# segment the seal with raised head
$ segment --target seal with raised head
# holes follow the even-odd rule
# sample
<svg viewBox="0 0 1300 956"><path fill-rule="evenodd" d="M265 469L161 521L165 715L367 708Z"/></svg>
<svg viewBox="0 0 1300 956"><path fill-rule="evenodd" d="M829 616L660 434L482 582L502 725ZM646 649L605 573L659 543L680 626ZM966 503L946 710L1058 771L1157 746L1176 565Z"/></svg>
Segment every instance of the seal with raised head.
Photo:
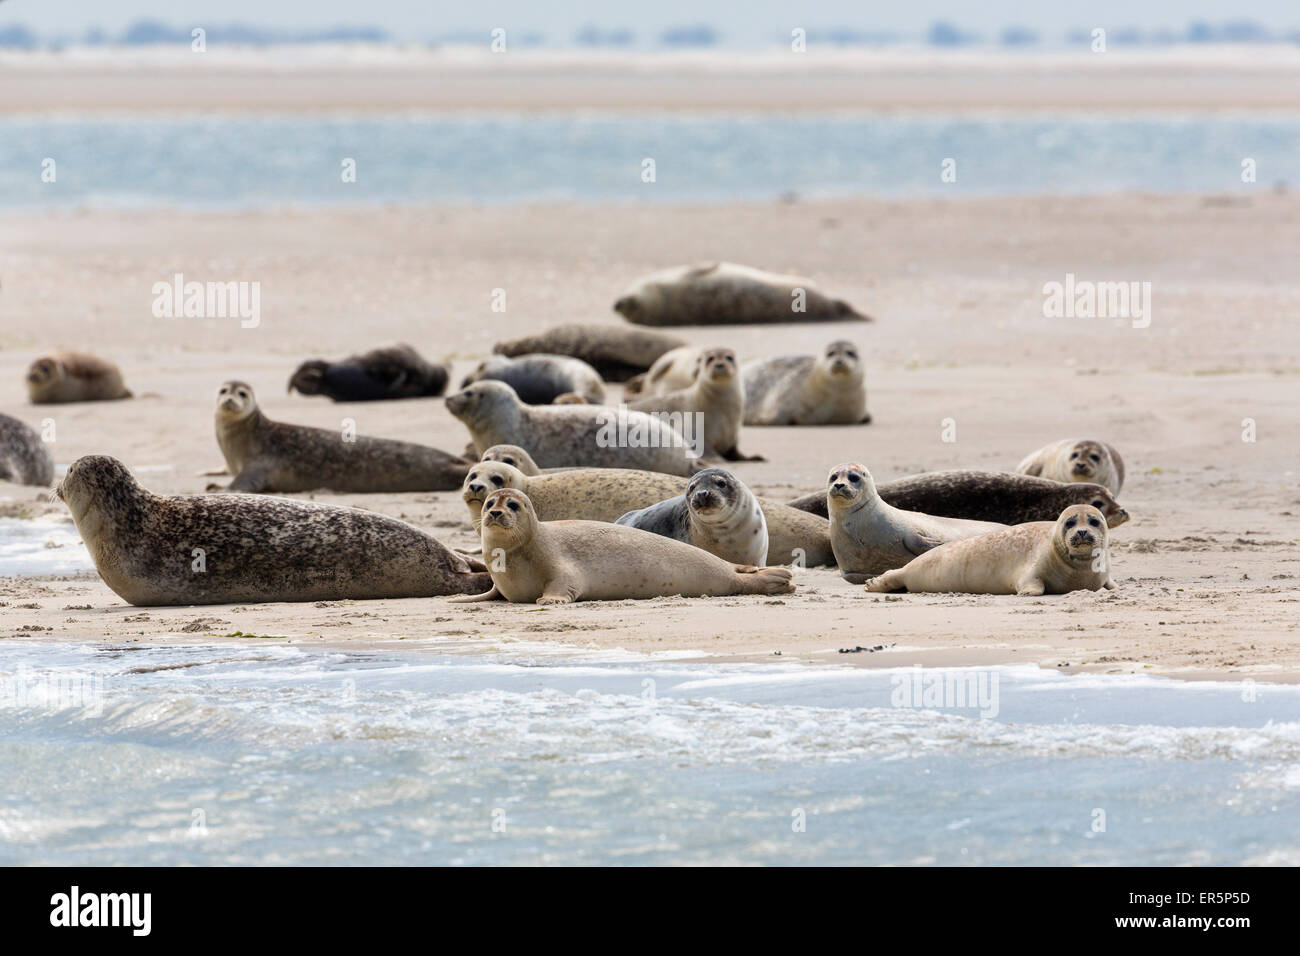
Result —
<svg viewBox="0 0 1300 956"><path fill-rule="evenodd" d="M146 491L120 462L104 455L77 459L54 494L66 503L103 581L128 603L141 606L421 597L485 592L493 584L483 565L449 550L433 537L402 521L368 511L314 502L242 494L162 496Z"/></svg>
<svg viewBox="0 0 1300 956"><path fill-rule="evenodd" d="M541 521L584 520L615 522L623 515L684 494L688 484L685 478L631 469L577 468L529 477L502 460L480 462L471 468L461 493L476 528L485 495L502 488L514 488L528 494ZM835 565L828 520L763 498L759 499L768 533L768 561L775 564L799 564L805 566Z"/></svg>
<svg viewBox="0 0 1300 956"><path fill-rule="evenodd" d="M902 568L888 571L866 582L867 591L949 592L1028 595L1061 594L1076 590L1112 589L1107 554L1108 532L1103 514L1091 506L1073 505L1064 510L1055 522L1033 522L941 545L917 557Z"/></svg>
<svg viewBox="0 0 1300 956"><path fill-rule="evenodd" d="M565 604L580 600L626 600L678 595L689 597L754 594L765 595L793 593L790 569L735 565L690 545L633 528L595 521L539 521L528 496L516 489L493 492L483 504L482 549L494 583L493 591L464 600L503 598L512 602L535 602L539 604Z"/></svg>
<svg viewBox="0 0 1300 956"><path fill-rule="evenodd" d="M827 481L832 546L842 577L854 584L864 583L868 577L903 566L919 555L944 543L1007 528L1004 524L938 517L892 507L879 497L871 473L860 463L846 463L833 468Z"/></svg>
<svg viewBox="0 0 1300 956"><path fill-rule="evenodd" d="M29 485L50 486L54 476L54 463L45 444L37 433L23 422L7 415L0 414L0 480Z"/></svg>
<svg viewBox="0 0 1300 956"><path fill-rule="evenodd" d="M60 351L35 359L27 369L26 380L30 402L40 404L114 400L130 398L133 394L125 387L120 370L113 362L89 354L69 351Z"/></svg>
<svg viewBox="0 0 1300 956"><path fill-rule="evenodd" d="M579 359L591 365L606 382L623 382L648 369L661 354L685 344L684 340L673 335L613 325L570 323L549 328L538 333L496 343L494 352L514 357L534 353L563 355Z"/></svg>
<svg viewBox="0 0 1300 956"><path fill-rule="evenodd" d="M1069 505L1086 504L1101 510L1111 528L1118 527L1131 517L1108 490L1099 485L1086 483L1066 483L1009 473L972 470L947 470L909 476L881 483L876 487L880 497L893 507L940 517L972 519L1012 525L1035 521L1051 520ZM790 507L821 516L828 516L826 491L818 491L789 502Z"/></svg>
<svg viewBox="0 0 1300 956"><path fill-rule="evenodd" d="M1122 490L1125 473L1124 462L1116 449L1105 442L1088 439L1063 439L1043 447L1024 458L1016 468L1017 473L1065 482L1084 482L1100 484L1116 495Z"/></svg>
<svg viewBox="0 0 1300 956"><path fill-rule="evenodd" d="M728 561L740 564L766 565L769 540L764 514L752 492L735 475L717 468L699 472L689 480L685 493L640 510L630 511L619 518L616 524L637 528L693 545Z"/></svg>
<svg viewBox="0 0 1300 956"><path fill-rule="evenodd" d="M378 401L443 395L451 372L446 364L428 362L409 345L399 344L351 356L339 362L316 359L303 362L292 375L288 384L289 393L295 390L304 395L324 395L337 402Z"/></svg>
<svg viewBox="0 0 1300 956"><path fill-rule="evenodd" d="M227 381L219 388L214 418L218 443L233 479L227 490L249 492L296 492L323 489L341 492L451 491L459 488L472 462L434 448L397 440L352 436L336 431L271 421L260 411L251 386L239 381Z"/></svg>
<svg viewBox="0 0 1300 956"><path fill-rule="evenodd" d="M743 368L745 389L744 424L749 425L816 425L870 423L871 418L866 409L866 394L861 356L855 344L844 339L829 343L820 356L790 356L747 362Z"/></svg>
<svg viewBox="0 0 1300 956"><path fill-rule="evenodd" d="M614 309L631 323L648 326L719 325L759 323L816 322L852 320L871 321L845 301L828 296L816 288L811 281L798 276L778 274L728 262L713 262L664 270L641 278L615 302Z"/></svg>
<svg viewBox="0 0 1300 956"><path fill-rule="evenodd" d="M511 444L530 449L537 464L544 468L576 466L642 469L686 476L701 469L692 447L673 425L642 412L590 405L526 406L506 383L494 381L479 381L446 398L447 409L466 425L478 454L497 444Z"/></svg>
<svg viewBox="0 0 1300 956"><path fill-rule="evenodd" d="M560 403L562 396L570 404L572 394L589 404L604 404L605 390L600 376L592 366L582 360L562 355L527 354L516 357L494 355L482 361L461 383L462 388L482 380L494 380L504 382L513 388L523 402L532 405Z"/></svg>
<svg viewBox="0 0 1300 956"><path fill-rule="evenodd" d="M750 460L766 460L758 456L746 456L738 449L738 440L744 412L745 399L735 352L728 348L702 349L696 359L696 373L691 384L681 390L663 394L648 395L627 403L628 408L638 411L700 416L695 420L702 421L705 454L719 456L729 461Z"/></svg>

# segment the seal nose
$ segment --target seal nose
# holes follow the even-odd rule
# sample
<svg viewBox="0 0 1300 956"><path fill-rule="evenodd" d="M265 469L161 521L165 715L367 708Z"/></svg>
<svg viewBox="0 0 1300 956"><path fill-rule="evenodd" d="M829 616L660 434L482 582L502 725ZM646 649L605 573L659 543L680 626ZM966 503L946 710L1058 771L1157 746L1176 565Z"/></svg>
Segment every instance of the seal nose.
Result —
<svg viewBox="0 0 1300 956"><path fill-rule="evenodd" d="M501 517L504 513L504 511L500 509L493 509L488 512L491 517Z"/></svg>
<svg viewBox="0 0 1300 956"><path fill-rule="evenodd" d="M470 491L476 493L480 493L484 491L484 486L477 483L473 483L468 486Z"/></svg>

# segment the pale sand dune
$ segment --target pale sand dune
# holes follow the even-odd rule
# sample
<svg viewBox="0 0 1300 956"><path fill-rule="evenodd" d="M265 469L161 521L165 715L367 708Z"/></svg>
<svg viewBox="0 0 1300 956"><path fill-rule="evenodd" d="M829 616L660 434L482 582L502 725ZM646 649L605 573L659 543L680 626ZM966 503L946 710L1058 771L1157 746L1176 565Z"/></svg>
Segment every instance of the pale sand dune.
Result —
<svg viewBox="0 0 1300 956"><path fill-rule="evenodd" d="M194 474L221 463L210 423L212 397L220 380L235 375L252 382L271 417L334 428L351 416L360 431L460 450L468 435L437 399L345 406L284 394L296 361L406 339L430 357L453 357L460 374L497 339L560 321L620 321L609 306L628 281L653 268L717 257L806 273L876 317L876 324L685 330L692 341L732 343L742 357L812 350L843 334L857 339L867 356L872 425L862 428L746 429L743 447L770 460L734 466L761 493L790 497L820 486L830 465L849 458L866 461L879 479L944 467L1010 468L1029 450L1066 435L1094 435L1118 445L1132 470L1121 499L1136 517L1113 536L1117 592L1036 599L953 596L871 597L825 570L801 573L798 594L780 599L659 600L540 609L506 604L459 606L437 599L317 607L297 605L148 610L128 608L96 580L0 580L1 636L155 638L199 621L188 636L239 631L317 642L371 642L455 634L760 657L774 654L872 665L1013 661L1178 674L1293 679L1300 675L1300 454L1300 274L1300 201L1260 188L1228 203L1195 196L765 204L674 207L545 206L312 212L15 214L0 217L0 408L33 424L55 419L59 464L89 453L112 453L134 466L172 466L140 475L157 492L197 492L209 481ZM87 348L118 360L138 400L40 409L26 404L21 371L38 352L57 345ZM1043 319L1041 287L1070 271L1082 279L1151 281L1154 317L1148 330L1096 319ZM236 320L155 319L150 286L178 271L193 279L260 281L263 323L243 330ZM402 516L461 548L474 542L458 495L317 496ZM0 510L58 511L34 489L2 485ZM838 655L839 647L897 643L888 653ZM508 312L490 312L491 290L507 289ZM1240 440L1244 418L1257 422L1258 442ZM957 442L940 441L945 418L956 420Z"/></svg>

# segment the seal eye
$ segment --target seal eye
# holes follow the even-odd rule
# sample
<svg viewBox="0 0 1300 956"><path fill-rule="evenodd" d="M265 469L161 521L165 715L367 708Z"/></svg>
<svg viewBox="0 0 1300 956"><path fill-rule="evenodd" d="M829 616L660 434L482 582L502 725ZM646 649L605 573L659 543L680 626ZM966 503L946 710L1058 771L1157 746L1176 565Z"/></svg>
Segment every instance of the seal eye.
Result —
<svg viewBox="0 0 1300 956"><path fill-rule="evenodd" d="M1094 463L1099 463L1100 459L1099 454L1093 454L1089 456Z"/></svg>
<svg viewBox="0 0 1300 956"><path fill-rule="evenodd" d="M499 488L504 485L504 481L502 477L498 475L493 475L491 480L494 485Z"/></svg>
<svg viewBox="0 0 1300 956"><path fill-rule="evenodd" d="M1097 518L1091 517L1088 520L1088 524L1093 527L1099 527L1100 523Z"/></svg>
<svg viewBox="0 0 1300 956"><path fill-rule="evenodd" d="M520 506L515 500L510 500L506 503L509 510L517 512Z"/></svg>
<svg viewBox="0 0 1300 956"><path fill-rule="evenodd" d="M1096 508L1101 509L1103 505L1103 500L1099 499L1092 502L1091 506Z"/></svg>
<svg viewBox="0 0 1300 956"><path fill-rule="evenodd" d="M501 462L514 466L516 461L511 457L504 457Z"/></svg>
<svg viewBox="0 0 1300 956"><path fill-rule="evenodd" d="M1065 528L1068 529L1073 528L1077 523L1077 517L1071 516L1065 523Z"/></svg>
<svg viewBox="0 0 1300 956"><path fill-rule="evenodd" d="M859 484L861 481L861 477L856 473L850 473L849 477L850 481L854 484Z"/></svg>
<svg viewBox="0 0 1300 956"><path fill-rule="evenodd" d="M714 483L718 488L723 488L727 485L725 479L719 477L715 479Z"/></svg>

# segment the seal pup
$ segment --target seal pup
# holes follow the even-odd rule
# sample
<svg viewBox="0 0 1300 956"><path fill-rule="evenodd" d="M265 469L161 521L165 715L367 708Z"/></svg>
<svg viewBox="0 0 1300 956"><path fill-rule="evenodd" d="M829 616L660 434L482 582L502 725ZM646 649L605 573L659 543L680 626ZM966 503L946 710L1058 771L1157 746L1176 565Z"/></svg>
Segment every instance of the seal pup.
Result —
<svg viewBox="0 0 1300 956"><path fill-rule="evenodd" d="M399 344L351 356L339 362L316 359L303 362L288 380L288 391L310 396L323 394L336 402L376 401L443 395L451 370L444 364L427 362L409 345Z"/></svg>
<svg viewBox="0 0 1300 956"><path fill-rule="evenodd" d="M481 593L492 586L484 565L450 551L430 535L402 521L368 511L319 503L252 495L156 495L141 487L121 462L103 455L77 459L54 494L67 505L102 579L121 599L138 606L395 598Z"/></svg>
<svg viewBox="0 0 1300 956"><path fill-rule="evenodd" d="M844 579L856 584L864 583L868 577L905 565L918 555L944 543L1007 528L1003 524L938 517L894 508L880 499L870 472L860 463L845 463L831 470L828 482L832 550Z"/></svg>
<svg viewBox="0 0 1300 956"><path fill-rule="evenodd" d="M658 358L647 372L627 380L624 391L625 396L664 394L689 387L694 382L699 367L698 362L702 349L694 346L684 346L670 350Z"/></svg>
<svg viewBox="0 0 1300 956"><path fill-rule="evenodd" d="M1125 472L1124 463L1117 450L1106 443L1089 439L1064 439L1045 446L1025 457L1016 468L1017 473L1065 482L1086 482L1100 484L1116 495L1122 490Z"/></svg>
<svg viewBox="0 0 1300 956"><path fill-rule="evenodd" d="M481 543L494 585L489 593L462 600L476 601L503 598L512 602L535 602L542 605L570 603L579 600L626 600L678 595L689 597L751 594L774 595L794 592L790 569L735 565L690 545L641 530L608 523L585 521L540 522L528 497L516 489L496 491L484 501Z"/></svg>
<svg viewBox="0 0 1300 956"><path fill-rule="evenodd" d="M951 592L1028 595L1059 594L1077 590L1112 589L1107 558L1108 532L1103 514L1091 506L1073 505L1064 510L1055 522L1033 522L945 544L917 557L903 568L888 571L866 582L867 591Z"/></svg>
<svg viewBox="0 0 1300 956"><path fill-rule="evenodd" d="M125 387L120 370L113 362L89 354L69 351L59 351L35 360L27 369L26 382L31 403L42 404L129 399L133 394Z"/></svg>
<svg viewBox="0 0 1300 956"><path fill-rule="evenodd" d="M637 528L687 543L734 563L762 566L766 564L769 542L766 521L755 496L737 477L722 469L712 468L698 473L689 480L685 493L647 508L629 512L618 518L616 524Z"/></svg>
<svg viewBox="0 0 1300 956"><path fill-rule="evenodd" d="M0 414L0 481L6 481L27 485L49 486L53 483L54 463L45 444L37 433L23 422L7 415Z"/></svg>
<svg viewBox="0 0 1300 956"><path fill-rule="evenodd" d="M527 354L517 357L494 355L482 361L461 383L462 388L482 380L501 381L511 386L525 404L540 405L572 401L568 396L573 395L589 404L604 404L605 390L600 376L594 368L582 360L560 355Z"/></svg>
<svg viewBox="0 0 1300 956"><path fill-rule="evenodd" d="M701 350L696 359L693 383L679 391L648 396L627 403L628 408L638 411L701 416L704 430L704 451L706 455L719 456L728 461L750 460L765 461L761 456L746 456L738 450L738 439L743 416L745 399L735 352L727 347Z"/></svg>
<svg viewBox="0 0 1300 956"><path fill-rule="evenodd" d="M745 401L744 424L761 426L780 425L868 424L872 419L866 408L866 394L862 362L857 345L846 340L838 340L827 345L821 356L790 356L747 362L744 367Z"/></svg>
<svg viewBox="0 0 1300 956"><path fill-rule="evenodd" d="M346 441L341 432L272 421L261 412L251 387L241 381L227 381L219 388L214 418L217 441L233 479L227 490L247 492L296 492L323 489L341 492L450 491L459 488L472 462L433 448L402 441L358 436Z"/></svg>
<svg viewBox="0 0 1300 956"><path fill-rule="evenodd" d="M829 297L814 287L811 281L797 276L772 273L728 262L711 262L659 271L639 279L614 304L614 310L631 323L649 326L715 325L758 323L814 322L851 320L871 321L845 301Z"/></svg>
<svg viewBox="0 0 1300 956"><path fill-rule="evenodd" d="M893 507L940 517L972 519L1012 525L1035 521L1051 520L1069 505L1087 504L1098 509L1106 516L1109 527L1114 528L1129 520L1129 514L1106 489L1099 485L1086 483L1066 483L1016 474L971 470L947 470L904 477L876 485L880 497ZM823 516L828 515L826 491L818 491L789 502L790 507Z"/></svg>
<svg viewBox="0 0 1300 956"><path fill-rule="evenodd" d="M527 493L540 520L587 520L615 522L628 512L646 508L685 493L688 485L686 478L633 469L577 468L530 476L501 460L481 462L471 468L461 492L476 530L484 497L498 489L511 488ZM835 565L828 520L763 498L759 499L768 533L768 562L775 564L798 564L802 566Z"/></svg>
<svg viewBox="0 0 1300 956"><path fill-rule="evenodd" d="M636 374L645 372L663 352L687 344L675 335L613 325L570 323L552 327L536 334L496 343L493 352L513 357L534 353L562 355L580 359L593 367L606 382L624 382Z"/></svg>
<svg viewBox="0 0 1300 956"><path fill-rule="evenodd" d="M704 467L691 457L692 449L675 427L642 412L587 405L531 406L523 404L510 386L496 381L479 381L445 399L448 410L466 425L478 454L497 444L513 444L530 449L539 467L577 466L642 469L686 476Z"/></svg>

